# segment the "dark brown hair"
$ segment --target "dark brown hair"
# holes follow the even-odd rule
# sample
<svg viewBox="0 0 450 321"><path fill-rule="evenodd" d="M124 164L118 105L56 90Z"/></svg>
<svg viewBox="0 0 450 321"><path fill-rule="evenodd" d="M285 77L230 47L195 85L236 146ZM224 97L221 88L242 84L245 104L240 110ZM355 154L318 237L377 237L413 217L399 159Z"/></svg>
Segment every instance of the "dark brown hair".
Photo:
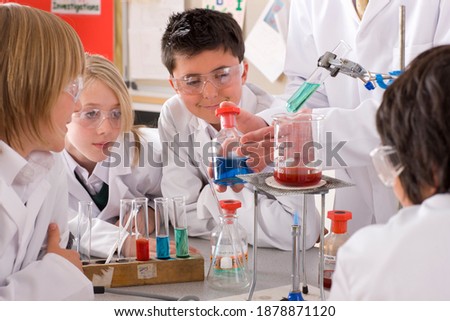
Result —
<svg viewBox="0 0 450 321"><path fill-rule="evenodd" d="M188 57L194 56L204 51L222 49L226 52L230 52L241 61L244 59L245 46L241 28L234 18L230 14L208 9L196 8L173 14L170 18L162 38L161 45L162 61L171 75L172 75L176 63L175 56L180 55Z"/></svg>
<svg viewBox="0 0 450 321"><path fill-rule="evenodd" d="M382 103L377 113L376 123L383 145L390 145L396 148L404 168L399 178L407 196L415 204L420 204L424 198L422 191L425 187L436 187L438 193L449 193L450 181L450 91L450 46L439 46L426 51L413 60L407 69L385 92Z"/></svg>

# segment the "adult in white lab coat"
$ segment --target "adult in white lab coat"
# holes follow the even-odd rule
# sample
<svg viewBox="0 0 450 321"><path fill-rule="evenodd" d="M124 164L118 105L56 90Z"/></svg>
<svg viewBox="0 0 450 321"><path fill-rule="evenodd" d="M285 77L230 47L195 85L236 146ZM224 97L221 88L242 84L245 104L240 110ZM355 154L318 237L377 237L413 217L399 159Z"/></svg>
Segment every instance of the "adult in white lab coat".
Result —
<svg viewBox="0 0 450 321"><path fill-rule="evenodd" d="M160 182L162 173L161 166L161 151L159 137L156 129L138 128L133 125L133 115L130 95L121 75L112 62L100 55L86 54L85 85L80 98L82 106L81 110L73 114L73 121L68 127L65 150L63 154L67 171L69 186L69 202L73 215L69 225L72 234L77 235L77 210L79 201L93 201L93 214L91 240L91 255L103 258L108 257L119 237L118 223L120 210L120 199L127 198L147 197L150 205L154 197L161 196ZM154 211L149 207L148 212L149 232L154 231ZM121 238L130 244L126 249L136 249L131 242L132 238ZM134 256L132 252L124 253L129 256ZM83 252L85 246L82 241Z"/></svg>
<svg viewBox="0 0 450 321"><path fill-rule="evenodd" d="M286 91L292 93L314 71L318 58L326 51L330 51L343 39L352 49L347 56L349 60L359 63L369 71L380 72L387 72L399 69L399 7L402 3L406 8L406 22L405 57L407 64L421 52L436 45L450 43L450 2L435 0L426 1L406 0L370 0L361 20L357 14L353 0L299 0L291 2L285 73L290 80ZM398 206L392 192L380 183L370 162L369 152L380 143L374 125L376 111L384 91L380 88L370 91L366 89L361 81L341 74L334 78L330 77L326 79L324 85L307 101L306 106L311 108L334 107L338 108L320 109L313 112L326 114L324 125L325 132L332 133L332 140L325 142L328 150L336 149L338 155L324 164L329 168L342 168L336 171L337 177L355 184L355 187L336 190L335 208L353 211L353 217L349 224L350 233L363 226L376 222L386 222L396 211ZM340 142L346 142L341 149ZM328 152L328 157L334 155Z"/></svg>
<svg viewBox="0 0 450 321"><path fill-rule="evenodd" d="M63 20L47 12L15 4L0 4L0 20L2 24L0 31L0 68L1 72L0 83L1 92L0 103L0 291L0 300L82 300L93 299L93 284L84 276L78 253L65 249L69 233L67 227L68 216L67 183L62 164L53 153L63 150L66 126L74 111L79 109L77 98L81 89L80 75L84 67L83 46L75 31Z"/></svg>
<svg viewBox="0 0 450 321"><path fill-rule="evenodd" d="M392 187L403 208L385 224L372 225L359 230L338 251L336 270L333 275L330 300L450 300L450 276L444 268L450 264L450 236L447 229L450 224L450 186L449 161L450 140L448 135L450 120L450 84L447 80L450 70L450 45L434 48L422 54L413 61L404 74L387 90L377 114L377 126L383 146L378 148L371 155L384 183Z"/></svg>

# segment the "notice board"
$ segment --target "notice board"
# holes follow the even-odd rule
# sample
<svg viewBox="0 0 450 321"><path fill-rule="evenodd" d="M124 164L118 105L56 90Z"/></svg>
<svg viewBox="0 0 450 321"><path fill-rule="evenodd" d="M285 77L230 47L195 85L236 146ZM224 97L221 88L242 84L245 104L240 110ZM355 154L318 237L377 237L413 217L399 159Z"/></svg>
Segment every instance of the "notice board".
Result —
<svg viewBox="0 0 450 321"><path fill-rule="evenodd" d="M67 13L54 13L69 23L77 32L87 52L101 54L113 62L114 56L114 0L97 0L100 4L100 10L94 14L87 14L82 12L66 14ZM52 0L13 0L15 2L51 12ZM77 1L65 1L67 2L77 3ZM88 1L80 1L83 2L88 3ZM59 2L64 3L64 1Z"/></svg>

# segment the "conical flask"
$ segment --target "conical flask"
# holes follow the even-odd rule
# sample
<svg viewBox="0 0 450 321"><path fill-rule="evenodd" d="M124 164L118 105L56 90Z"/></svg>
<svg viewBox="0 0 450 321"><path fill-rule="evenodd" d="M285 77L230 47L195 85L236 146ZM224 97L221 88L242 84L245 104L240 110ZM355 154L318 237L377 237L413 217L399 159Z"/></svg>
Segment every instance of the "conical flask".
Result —
<svg viewBox="0 0 450 321"><path fill-rule="evenodd" d="M246 231L238 222L236 210L241 207L241 202L236 200L221 200L220 204L222 211L219 224L211 234L211 260L207 275L207 281L210 286L217 289L232 290L244 289L250 285L250 277L248 269L248 247Z"/></svg>
<svg viewBox="0 0 450 321"><path fill-rule="evenodd" d="M218 185L229 186L236 184L241 184L245 183L242 179L237 177L236 175L252 173L252 170L246 165L247 157L238 156L236 151L240 146L240 139L242 135L236 127L236 117L240 112L240 108L232 106L227 106L216 109L216 116L220 116L221 129L213 139L213 157L214 183Z"/></svg>

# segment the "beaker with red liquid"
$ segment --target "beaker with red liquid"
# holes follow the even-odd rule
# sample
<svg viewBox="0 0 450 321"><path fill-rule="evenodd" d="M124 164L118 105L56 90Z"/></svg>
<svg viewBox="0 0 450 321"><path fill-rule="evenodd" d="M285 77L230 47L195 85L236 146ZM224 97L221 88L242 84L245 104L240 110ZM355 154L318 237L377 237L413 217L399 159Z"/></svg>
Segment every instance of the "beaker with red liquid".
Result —
<svg viewBox="0 0 450 321"><path fill-rule="evenodd" d="M282 185L292 187L312 187L316 186L320 183L322 176L323 156L323 136L321 123L323 119L322 115L307 113L298 113L296 114L278 114L274 115L275 142L274 159L275 164L274 173L274 178L276 182Z"/></svg>

